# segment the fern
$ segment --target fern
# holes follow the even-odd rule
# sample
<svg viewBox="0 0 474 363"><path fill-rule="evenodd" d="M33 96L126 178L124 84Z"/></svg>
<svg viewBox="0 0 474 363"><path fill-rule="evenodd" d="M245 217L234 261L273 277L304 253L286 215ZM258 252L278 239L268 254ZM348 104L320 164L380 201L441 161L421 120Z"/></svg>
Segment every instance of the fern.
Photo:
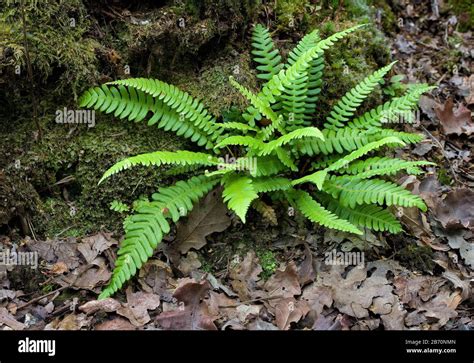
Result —
<svg viewBox="0 0 474 363"><path fill-rule="evenodd" d="M294 201L295 207L306 217L313 222L318 223L326 227L357 234L362 234L362 232L351 223L343 219L338 218L335 214L327 210L311 197L310 193L300 190L294 190L287 193Z"/></svg>
<svg viewBox="0 0 474 363"><path fill-rule="evenodd" d="M417 207L423 211L426 211L427 207L421 198L400 186L394 183L378 179L347 179L342 176L327 179L322 189L327 192L340 201L344 205L354 209L356 205L369 204L377 204L381 205L385 204L389 206L394 205L405 207Z"/></svg>
<svg viewBox="0 0 474 363"><path fill-rule="evenodd" d="M259 92L254 92L229 77L229 81L250 104L242 115L223 122L209 113L203 103L177 87L155 79L135 78L116 81L87 90L80 98L80 105L138 123L146 120L148 124L187 138L209 151L159 151L128 157L111 166L102 176L100 183L117 173L136 166L155 167L172 166L171 170L164 170L164 175L198 174L169 187L161 187L148 199L135 201L133 213L124 220L125 238L121 244L112 278L99 297L108 297L121 288L152 255L155 248L174 223L189 213L200 198L220 183L224 202L245 224L250 206L273 224L278 223L274 207L263 202L268 195L272 201L286 200L306 218L322 226L360 235L363 228L396 233L403 229L388 207L394 205L427 209L422 199L395 183L374 177L388 177L402 171L415 174L422 173L421 167L432 164L424 161L408 161L373 155L383 147L392 147L419 142L424 136L383 127L416 107L420 95L433 87L425 85L411 85L403 95L360 115L356 110L390 70L393 63L371 74L342 97L327 115L318 112L318 97L323 88L324 52L341 39L362 26L357 26L321 39L317 30L306 35L290 52L285 63L266 29L259 24L253 30L252 43L259 78L264 82ZM264 118L262 127L255 122ZM314 183L317 188L302 183ZM121 209L116 202L114 208Z"/></svg>
<svg viewBox="0 0 474 363"><path fill-rule="evenodd" d="M282 59L272 40L268 30L260 24L257 24L254 28L252 36L254 50L251 51L255 56L254 61L261 64L255 68L260 71L257 77L261 79L268 80L282 69L283 65L281 62Z"/></svg>
<svg viewBox="0 0 474 363"><path fill-rule="evenodd" d="M224 179L224 188L223 193L224 201L228 203L228 207L236 213L245 224L246 218L246 214L251 202L255 199L259 197L253 186L251 178L246 177L242 177L234 176L236 177L228 178Z"/></svg>
<svg viewBox="0 0 474 363"><path fill-rule="evenodd" d="M330 116L326 118L327 122L324 126L328 129L333 129L344 126L343 122L347 122L354 114L357 109L363 101L374 89L381 81L386 73L389 72L395 62L394 62L382 68L366 78L364 80L349 91L337 103L330 112Z"/></svg>
<svg viewBox="0 0 474 363"><path fill-rule="evenodd" d="M391 233L398 233L402 231L402 228L400 223L390 211L376 205L363 205L356 208L351 208L344 206L336 199L327 196L322 200L325 202L327 209L343 219L345 219L357 226L369 228L376 231L387 231Z"/></svg>
<svg viewBox="0 0 474 363"><path fill-rule="evenodd" d="M147 166L160 166L166 164L174 164L183 166L200 165L205 165L209 166L218 164L216 157L209 154L186 151L177 151L173 152L165 151L156 151L158 152L147 153L124 159L114 165L106 171L100 180L99 184L114 174L138 165Z"/></svg>
<svg viewBox="0 0 474 363"><path fill-rule="evenodd" d="M107 287L101 292L99 299L107 298L118 290L128 280L135 275L136 271L152 256L154 250L161 241L164 235L170 232L170 225L167 219L177 222L179 218L188 214L192 209L194 203L207 193L217 184L218 180L207 178L203 176L190 178L187 182L181 181L177 182L174 186L166 188L160 188L159 192L152 195L153 202L142 202L135 210L135 214L127 218L125 225L125 238L121 243L112 277Z"/></svg>

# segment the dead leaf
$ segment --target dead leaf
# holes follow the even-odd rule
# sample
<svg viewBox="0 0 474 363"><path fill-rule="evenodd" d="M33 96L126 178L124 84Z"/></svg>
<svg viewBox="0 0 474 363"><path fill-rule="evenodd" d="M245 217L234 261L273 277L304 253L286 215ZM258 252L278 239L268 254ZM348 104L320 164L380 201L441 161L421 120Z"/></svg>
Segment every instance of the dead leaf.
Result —
<svg viewBox="0 0 474 363"><path fill-rule="evenodd" d="M117 241L111 238L111 233L100 232L100 233L82 239L82 242L78 244L77 248L81 253L84 257L87 263L91 264L98 255L104 251L112 246L117 244Z"/></svg>
<svg viewBox="0 0 474 363"><path fill-rule="evenodd" d="M303 286L313 281L316 277L316 276L313 264L313 258L312 253L307 244L305 244L305 258L301 264L298 269L298 277L300 285Z"/></svg>
<svg viewBox="0 0 474 363"><path fill-rule="evenodd" d="M69 271L68 267L67 266L64 262L57 262L50 268L49 272L53 273L51 274L59 275Z"/></svg>
<svg viewBox="0 0 474 363"><path fill-rule="evenodd" d="M474 132L474 124L471 119L471 111L462 104L455 110L453 109L454 107L453 99L449 98L445 103L443 107L439 107L435 108L436 113L438 117L443 128L445 134L448 135L454 134L459 135L463 134L470 135Z"/></svg>
<svg viewBox="0 0 474 363"><path fill-rule="evenodd" d="M30 249L34 252L38 252L39 257L43 259L52 264L57 262L61 262L65 263L68 268L72 270L78 267L80 263L80 259L77 255L77 241L73 238L69 238L66 240L57 240L37 241L33 244L30 245Z"/></svg>
<svg viewBox="0 0 474 363"><path fill-rule="evenodd" d="M106 298L108 299L98 300L93 300L86 303L79 307L79 310L84 312L89 315L94 313L98 311L113 312L114 312L121 307L121 303L116 300L111 298Z"/></svg>
<svg viewBox="0 0 474 363"><path fill-rule="evenodd" d="M473 229L474 225L474 191L466 188L459 189L456 189L448 193L445 199L440 201L436 207L434 212L435 216L441 223L444 228L449 229L466 228Z"/></svg>
<svg viewBox="0 0 474 363"><path fill-rule="evenodd" d="M196 252L192 251L191 251L187 253L186 257L182 257L178 266L178 268L185 276L189 275L190 272L195 270L199 268L202 265Z"/></svg>
<svg viewBox="0 0 474 363"><path fill-rule="evenodd" d="M227 207L223 202L218 188L208 194L192 211L185 222L180 222L177 227L177 232L176 239L173 246L183 254L188 252L192 248L197 250L201 248L207 243L206 238L209 234L216 232L221 232L230 226L231 221L227 214Z"/></svg>
<svg viewBox="0 0 474 363"><path fill-rule="evenodd" d="M127 320L120 317L116 317L116 318L111 319L96 325L93 330L103 330L107 331L124 330L133 330L137 328Z"/></svg>
<svg viewBox="0 0 474 363"><path fill-rule="evenodd" d="M292 323L296 323L307 314L310 310L308 304L303 300L297 301L292 297L279 300L275 306L275 314L276 324L280 330L288 330Z"/></svg>
<svg viewBox="0 0 474 363"><path fill-rule="evenodd" d="M290 263L286 266L285 270L277 270L264 285L264 289L268 292L268 296L272 297L276 296L280 296L282 298L291 298L295 296L301 294L301 290L298 273L294 261L290 261ZM270 300L269 302L272 306L275 302L275 300Z"/></svg>
<svg viewBox="0 0 474 363"><path fill-rule="evenodd" d="M178 287L173 295L178 300L179 305L178 309L161 313L156 319L159 325L165 329L180 330L217 330L214 321L217 317L210 314L207 302L201 301L209 290L211 285L205 280L200 282L186 282Z"/></svg>
<svg viewBox="0 0 474 363"><path fill-rule="evenodd" d="M79 330L84 327L88 326L92 317L87 318L86 314L69 314L61 320L57 318L50 323L45 326L44 330Z"/></svg>
<svg viewBox="0 0 474 363"><path fill-rule="evenodd" d="M8 311L5 307L0 307L0 324L6 325L7 326L14 330L22 330L26 327L23 323L17 321Z"/></svg>
<svg viewBox="0 0 474 363"><path fill-rule="evenodd" d="M254 252L250 250L241 263L239 258L231 262L229 273L232 287L237 293L242 301L251 299L255 297L254 293L257 287L257 283L260 279L259 274L263 271Z"/></svg>
<svg viewBox="0 0 474 363"><path fill-rule="evenodd" d="M144 325L149 322L151 318L148 313L148 310L154 310L158 308L160 304L160 296L151 293L137 292L133 293L130 287L126 290L127 299L127 303L122 305L117 311L118 314L127 318L134 326L139 327Z"/></svg>
<svg viewBox="0 0 474 363"><path fill-rule="evenodd" d="M316 313L316 316L319 316L322 312L325 306L330 308L333 302L332 293L332 289L327 286L323 286L313 283L304 289L302 294L301 299L306 301L310 309Z"/></svg>

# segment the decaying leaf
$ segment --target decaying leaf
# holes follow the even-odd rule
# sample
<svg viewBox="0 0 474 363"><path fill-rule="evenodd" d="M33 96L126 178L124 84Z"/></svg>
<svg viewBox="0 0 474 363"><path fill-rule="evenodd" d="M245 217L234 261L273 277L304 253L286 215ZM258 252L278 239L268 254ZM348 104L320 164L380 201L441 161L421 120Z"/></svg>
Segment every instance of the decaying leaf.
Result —
<svg viewBox="0 0 474 363"><path fill-rule="evenodd" d="M0 307L0 325L5 325L14 330L22 330L26 327L23 323L19 322L15 319L13 315L11 315L9 311L4 307Z"/></svg>
<svg viewBox="0 0 474 363"><path fill-rule="evenodd" d="M93 300L86 303L79 307L79 310L82 311L87 314L92 314L98 311L113 312L114 312L121 307L121 303L116 300L112 298L106 298L108 299L100 300Z"/></svg>
<svg viewBox="0 0 474 363"><path fill-rule="evenodd" d="M474 229L474 191L466 188L459 189L456 189L448 193L445 199L439 202L435 209L435 216L441 223L444 228L448 229L465 228Z"/></svg>
<svg viewBox="0 0 474 363"><path fill-rule="evenodd" d="M258 262L255 252L250 251L241 262L238 257L233 261L232 261L229 273L233 290L236 291L242 301L244 301L255 297L254 294L257 287L257 283L260 279L259 274L263 271L262 268Z"/></svg>
<svg viewBox="0 0 474 363"><path fill-rule="evenodd" d="M291 323L296 323L307 314L310 310L308 304L303 300L296 300L293 297L289 298L285 298L278 301L275 306L275 312L276 324L280 330L289 330Z"/></svg>
<svg viewBox="0 0 474 363"><path fill-rule="evenodd" d="M206 236L215 232L221 232L230 226L231 221L227 214L227 208L223 201L217 188L208 194L192 211L185 222L179 222L177 229L177 235L173 246L183 254L187 253L192 248L198 250L206 244Z"/></svg>
<svg viewBox="0 0 474 363"><path fill-rule="evenodd" d="M454 106L453 99L449 98L445 103L443 107L439 107L435 108L436 113L438 117L443 128L445 134L448 135L454 134L458 135L465 134L469 136L474 132L474 124L471 118L471 111L463 105L461 105L454 111Z"/></svg>
<svg viewBox="0 0 474 363"><path fill-rule="evenodd" d="M179 286L173 295L177 299L179 304L177 310L168 311L161 313L156 319L157 323L164 329L181 330L215 330L217 329L214 323L217 317L210 314L208 306L206 302L202 301L209 290L210 286L206 280L199 282L191 282L187 281Z"/></svg>
<svg viewBox="0 0 474 363"><path fill-rule="evenodd" d="M117 311L118 314L123 316L127 318L134 326L139 327L144 325L150 321L150 317L147 310L153 310L157 309L160 304L160 296L151 293L137 292L132 292L131 288L128 288L126 292L127 298L127 303L122 305Z"/></svg>

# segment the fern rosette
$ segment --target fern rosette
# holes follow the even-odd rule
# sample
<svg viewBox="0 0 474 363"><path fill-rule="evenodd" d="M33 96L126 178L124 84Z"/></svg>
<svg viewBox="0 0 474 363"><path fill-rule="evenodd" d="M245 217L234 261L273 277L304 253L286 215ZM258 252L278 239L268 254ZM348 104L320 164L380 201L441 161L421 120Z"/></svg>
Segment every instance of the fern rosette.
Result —
<svg viewBox="0 0 474 363"><path fill-rule="evenodd" d="M220 184L223 200L231 211L245 223L249 208L253 208L275 224L277 215L267 201L286 200L307 219L322 226L361 235L364 228L395 233L402 232L402 226L390 210L391 206L427 208L422 199L389 179L400 172L419 174L422 166L432 164L424 161L410 161L372 155L385 148L398 147L421 141L423 136L386 128L387 122L415 108L421 95L433 88L427 85L411 85L404 94L362 114L357 110L393 67L392 63L369 75L337 101L326 116L318 111L318 98L323 88L324 52L341 39L358 29L361 25L337 33L323 40L316 30L305 36L289 54L285 63L266 28L257 24L252 35L253 54L262 88L257 94L230 77L229 81L250 103L238 120L223 122L208 112L202 102L174 86L155 79L136 78L120 80L89 89L80 97L80 105L135 122L147 120L148 125L171 131L195 143L206 151L160 151L129 157L117 163L104 173L100 183L120 172L138 166L152 167L173 166L167 173L178 175L191 171L197 175L167 187L162 187L147 201L140 201L124 222L125 234L110 282L99 298L109 297L122 287L152 255L165 234L170 232L172 223L187 215L201 198ZM222 157L226 152L232 154L232 162ZM255 121L268 120L264 127Z"/></svg>

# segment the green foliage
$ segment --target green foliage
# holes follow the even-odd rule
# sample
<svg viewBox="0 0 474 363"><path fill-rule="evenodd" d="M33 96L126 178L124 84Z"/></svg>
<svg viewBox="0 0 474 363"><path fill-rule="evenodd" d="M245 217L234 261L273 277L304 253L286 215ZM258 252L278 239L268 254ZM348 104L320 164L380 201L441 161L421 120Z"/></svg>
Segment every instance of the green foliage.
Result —
<svg viewBox="0 0 474 363"><path fill-rule="evenodd" d="M110 207L111 210L121 213L129 211L129 207L121 201L115 200L111 202Z"/></svg>
<svg viewBox="0 0 474 363"><path fill-rule="evenodd" d="M136 122L147 119L148 123L188 138L207 149L208 153L185 151L158 151L127 158L115 164L104 173L101 182L119 172L138 165L159 167L168 164L176 165L171 172L176 174L191 171L201 174L186 181L179 181L173 186L159 189L152 197L152 201L144 200L135 203L135 213L125 220L125 236L111 281L100 297L107 297L119 289L153 253L155 247L170 230L170 224L187 215L197 201L220 183L224 203L245 223L248 210L251 205L261 212L269 211L259 198L268 193L273 200L284 199L309 220L326 227L361 235L363 227L395 233L402 231L400 224L387 207L394 205L427 209L423 201L399 185L384 179L401 171L417 174L421 172L420 167L430 163L373 156L364 158L382 148L401 146L419 141L422 136L382 127L388 120L417 106L418 96L432 88L425 85L410 86L405 94L361 115L357 115L357 109L391 69L393 63L368 76L344 95L327 115L321 115L317 103L322 87L324 52L345 36L361 27L357 26L334 34L321 40L317 31L310 32L293 48L284 64L267 30L258 24L252 37L259 78L264 81L260 92L255 93L231 77L229 81L251 104L242 115L227 122L219 121L207 111L202 103L176 87L161 81L141 78L116 81L86 91L79 101L81 105ZM234 161L224 161L218 156L228 151ZM259 125L254 121L266 119L266 124ZM308 163L314 169L305 173ZM266 213L275 221L275 213Z"/></svg>

